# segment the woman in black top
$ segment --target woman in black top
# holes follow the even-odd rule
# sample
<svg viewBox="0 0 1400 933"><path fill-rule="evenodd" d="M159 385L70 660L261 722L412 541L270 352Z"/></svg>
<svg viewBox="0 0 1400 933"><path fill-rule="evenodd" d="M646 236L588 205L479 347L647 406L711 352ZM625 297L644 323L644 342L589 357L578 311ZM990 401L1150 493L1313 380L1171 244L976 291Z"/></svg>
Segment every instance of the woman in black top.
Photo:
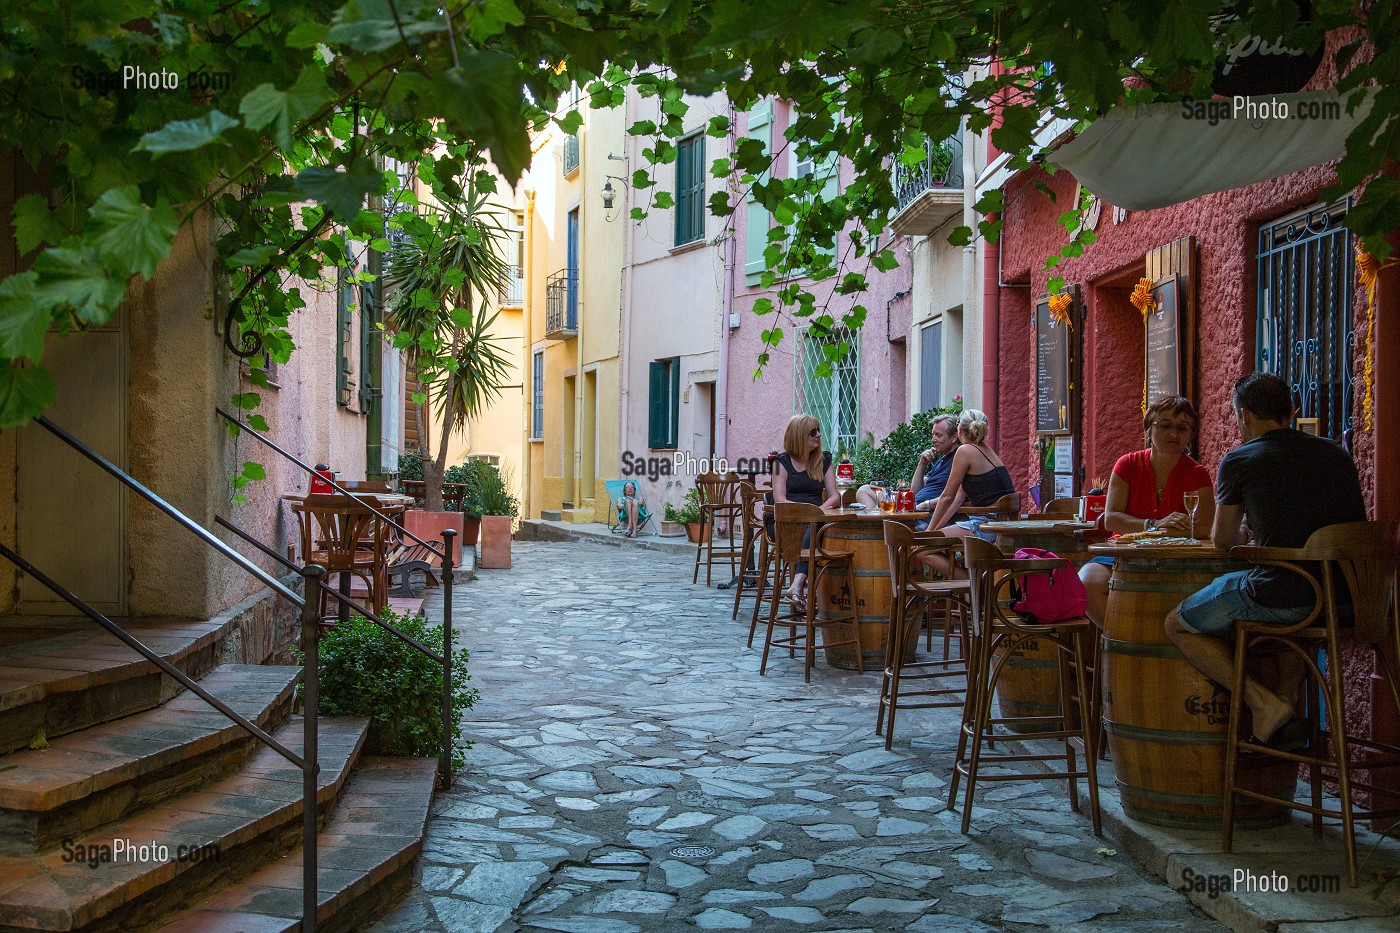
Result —
<svg viewBox="0 0 1400 933"><path fill-rule="evenodd" d="M831 469L832 456L822 450L820 427L816 417L800 414L791 418L785 429L783 451L778 458L773 480L774 502L797 502L833 508L841 501L835 482L835 471ZM795 611L805 611L806 564L799 564L786 596ZM803 548L810 547L809 536L804 533Z"/></svg>
<svg viewBox="0 0 1400 933"><path fill-rule="evenodd" d="M1014 485L1008 471L994 450L985 443L989 428L986 415L979 410L967 409L960 415L958 428L961 445L955 453L947 483L928 526L930 530L940 529L946 536L961 537L974 534L987 540L994 540L993 536L980 532L980 525L990 519L986 516L975 516L961 522L947 524L964 503L980 508L993 505L1003 496L1014 492ZM935 567L946 574L954 568Z"/></svg>

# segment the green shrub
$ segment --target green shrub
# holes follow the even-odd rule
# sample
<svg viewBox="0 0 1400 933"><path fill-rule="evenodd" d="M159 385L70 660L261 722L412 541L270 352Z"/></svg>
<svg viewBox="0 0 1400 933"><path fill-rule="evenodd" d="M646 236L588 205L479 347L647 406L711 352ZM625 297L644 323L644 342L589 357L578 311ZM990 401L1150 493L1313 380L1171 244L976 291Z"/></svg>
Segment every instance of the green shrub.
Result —
<svg viewBox="0 0 1400 933"><path fill-rule="evenodd" d="M378 755L436 757L442 748L442 666L386 630L357 614L346 624L327 629L321 636L319 656L320 714L328 716L355 716L371 719L365 750ZM452 674L453 738L453 768L461 768L471 742L462 740L460 720L480 696L469 683L467 648L455 648L460 633L454 629ZM428 626L422 615L400 614L386 608L382 619L434 651L442 651L443 626ZM304 662L304 656L297 650L297 661Z"/></svg>
<svg viewBox="0 0 1400 933"><path fill-rule="evenodd" d="M519 505L517 501L509 492L502 471L491 465L482 463L484 470L480 472L476 480L475 503L480 510L480 515L488 515L518 517Z"/></svg>
<svg viewBox="0 0 1400 933"><path fill-rule="evenodd" d="M892 481L911 480L917 466L919 454L930 446L930 437L933 420L936 416L946 413L959 414L963 407L961 397L956 396L950 405L915 414L910 420L897 426L877 447L870 433L859 443L853 458L854 478L858 484L887 480Z"/></svg>
<svg viewBox="0 0 1400 933"><path fill-rule="evenodd" d="M415 451L399 455L397 469L400 480L421 481L423 477L422 459Z"/></svg>

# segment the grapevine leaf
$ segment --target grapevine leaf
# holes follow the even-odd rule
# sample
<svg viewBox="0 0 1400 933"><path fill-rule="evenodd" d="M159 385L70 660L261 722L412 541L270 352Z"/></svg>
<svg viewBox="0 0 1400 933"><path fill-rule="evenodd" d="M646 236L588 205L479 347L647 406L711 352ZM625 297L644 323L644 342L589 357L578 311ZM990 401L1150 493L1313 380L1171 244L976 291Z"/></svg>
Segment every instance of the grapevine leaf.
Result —
<svg viewBox="0 0 1400 933"><path fill-rule="evenodd" d="M156 267L169 251L179 223L176 211L164 197L159 198L154 208L143 205L136 185L106 191L89 212L98 234L98 249L103 259L113 267L131 270L149 279L153 277Z"/></svg>
<svg viewBox="0 0 1400 933"><path fill-rule="evenodd" d="M7 360L0 360L0 429L17 428L27 423L54 402L55 386L47 371L39 367L20 368Z"/></svg>
<svg viewBox="0 0 1400 933"><path fill-rule="evenodd" d="M226 131L239 125L238 121L216 109L203 117L190 120L172 121L160 129L144 135L133 150L150 152L156 158L169 153L195 150L214 143L228 145L222 134Z"/></svg>

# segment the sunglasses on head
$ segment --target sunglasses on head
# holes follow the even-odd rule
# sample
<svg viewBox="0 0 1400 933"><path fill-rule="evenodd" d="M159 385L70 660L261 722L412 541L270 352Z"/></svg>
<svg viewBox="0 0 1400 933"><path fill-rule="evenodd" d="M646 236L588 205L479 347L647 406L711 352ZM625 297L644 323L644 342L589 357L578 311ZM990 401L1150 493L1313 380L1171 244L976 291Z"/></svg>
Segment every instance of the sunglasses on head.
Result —
<svg viewBox="0 0 1400 933"><path fill-rule="evenodd" d="M821 432L819 428L814 428L809 431L809 437L816 437L820 436Z"/></svg>

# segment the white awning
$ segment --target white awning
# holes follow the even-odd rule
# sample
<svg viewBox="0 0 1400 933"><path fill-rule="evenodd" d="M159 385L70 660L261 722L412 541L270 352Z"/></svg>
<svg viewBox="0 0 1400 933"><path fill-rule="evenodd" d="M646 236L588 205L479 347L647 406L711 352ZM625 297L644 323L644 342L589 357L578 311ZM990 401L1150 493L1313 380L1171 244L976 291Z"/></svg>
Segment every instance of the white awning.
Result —
<svg viewBox="0 0 1400 933"><path fill-rule="evenodd" d="M1311 92L1126 106L1113 110L1049 156L1050 162L1071 172L1090 192L1112 205L1131 210L1147 210L1176 204L1207 194L1245 186L1343 157L1347 136L1368 113L1374 100L1369 92L1354 112L1348 115L1344 98L1334 90Z"/></svg>

